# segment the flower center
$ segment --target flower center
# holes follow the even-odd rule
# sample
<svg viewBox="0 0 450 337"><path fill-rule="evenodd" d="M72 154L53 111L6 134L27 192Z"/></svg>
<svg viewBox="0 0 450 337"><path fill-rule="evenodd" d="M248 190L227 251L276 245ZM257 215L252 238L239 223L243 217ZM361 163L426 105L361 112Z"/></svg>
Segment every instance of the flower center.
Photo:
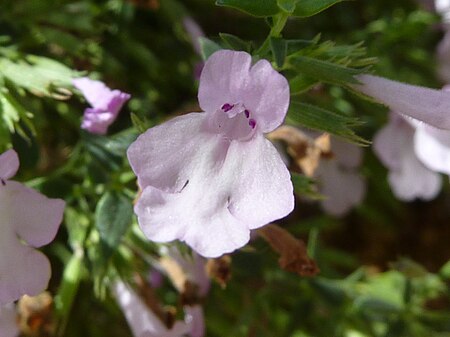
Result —
<svg viewBox="0 0 450 337"><path fill-rule="evenodd" d="M244 141L251 139L256 130L257 123L255 119L251 117L251 112L241 103L224 103L218 110L213 113L209 121L209 127L210 131L223 135L226 139Z"/></svg>

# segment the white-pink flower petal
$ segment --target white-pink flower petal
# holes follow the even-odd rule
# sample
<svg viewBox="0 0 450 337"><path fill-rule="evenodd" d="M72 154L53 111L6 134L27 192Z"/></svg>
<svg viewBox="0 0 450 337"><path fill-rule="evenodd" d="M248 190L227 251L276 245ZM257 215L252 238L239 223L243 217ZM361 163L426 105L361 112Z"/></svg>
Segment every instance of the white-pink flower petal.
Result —
<svg viewBox="0 0 450 337"><path fill-rule="evenodd" d="M434 171L444 173L450 176L450 131L437 129L426 125L422 125L416 129L414 140L414 148L417 156L425 166Z"/></svg>
<svg viewBox="0 0 450 337"><path fill-rule="evenodd" d="M450 130L450 92L411 85L386 79L381 77L369 75L358 75L357 79L363 84L354 86L356 90L374 98L391 108L392 110L424 122L435 127L443 129Z"/></svg>
<svg viewBox="0 0 450 337"><path fill-rule="evenodd" d="M50 277L50 265L46 257L41 253L32 248L39 247L53 241L62 219L65 203L59 199L50 199L35 191L15 181L4 180L0 186L0 222L2 226L2 234L0 238L0 306L16 300L24 294L36 295L46 288ZM13 156L10 151L7 156L0 156L0 160L5 159L7 164L2 167L10 167L9 172L15 171L18 165L17 156Z"/></svg>
<svg viewBox="0 0 450 337"><path fill-rule="evenodd" d="M288 82L282 75L275 71L268 61L262 59L251 67L251 57L248 53L225 50L221 50L210 56L204 67L201 75L198 98L200 106L205 112L212 113L224 107L238 107L246 112L256 123L261 132L266 133L271 131L283 123L288 108L290 96Z"/></svg>
<svg viewBox="0 0 450 337"><path fill-rule="evenodd" d="M131 165L138 176L143 192L135 208L140 225L147 237L154 241L163 242L179 239L186 242L200 254L209 257L216 257L239 248L248 242L250 229L257 228L286 215L293 209L294 200L292 186L289 173L274 146L261 135L255 135L254 139L248 142L226 141L219 135L210 133L202 129L202 119L206 121L208 115L193 113L172 120L146 132L129 148L128 155ZM163 136L163 141L158 141L159 136ZM174 133L174 137L165 137Z"/></svg>
<svg viewBox="0 0 450 337"><path fill-rule="evenodd" d="M19 167L19 159L17 153L13 150L12 149L5 152L0 155L0 179L3 181L7 180L12 177L16 174Z"/></svg>
<svg viewBox="0 0 450 337"><path fill-rule="evenodd" d="M0 337L15 337L19 335L19 328L17 322L17 314L14 303L11 303L4 306L0 306Z"/></svg>

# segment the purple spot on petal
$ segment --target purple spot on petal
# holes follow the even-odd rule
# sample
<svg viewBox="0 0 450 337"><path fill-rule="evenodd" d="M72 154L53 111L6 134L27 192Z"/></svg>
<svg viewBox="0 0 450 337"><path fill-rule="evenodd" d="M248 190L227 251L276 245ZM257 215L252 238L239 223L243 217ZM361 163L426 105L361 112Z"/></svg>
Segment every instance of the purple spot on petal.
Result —
<svg viewBox="0 0 450 337"><path fill-rule="evenodd" d="M256 121L254 119L250 119L249 121L249 125L253 130L256 126Z"/></svg>
<svg viewBox="0 0 450 337"><path fill-rule="evenodd" d="M226 103L220 108L225 112L227 112L233 108L233 105L229 104L230 103Z"/></svg>
<svg viewBox="0 0 450 337"><path fill-rule="evenodd" d="M249 118L250 114L250 113L246 108L244 111L246 118Z"/></svg>

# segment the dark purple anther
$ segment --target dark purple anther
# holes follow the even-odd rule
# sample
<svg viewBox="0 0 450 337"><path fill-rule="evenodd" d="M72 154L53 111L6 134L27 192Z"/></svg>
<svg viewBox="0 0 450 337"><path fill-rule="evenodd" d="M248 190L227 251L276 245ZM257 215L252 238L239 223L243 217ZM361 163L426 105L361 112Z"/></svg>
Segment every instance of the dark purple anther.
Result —
<svg viewBox="0 0 450 337"><path fill-rule="evenodd" d="M253 130L256 126L256 121L254 119L250 119L249 121L249 125Z"/></svg>
<svg viewBox="0 0 450 337"><path fill-rule="evenodd" d="M244 111L246 118L249 118L250 114L250 113L246 108Z"/></svg>
<svg viewBox="0 0 450 337"><path fill-rule="evenodd" d="M230 103L225 103L222 107L221 109L225 112L227 112L233 108L233 105L229 104Z"/></svg>

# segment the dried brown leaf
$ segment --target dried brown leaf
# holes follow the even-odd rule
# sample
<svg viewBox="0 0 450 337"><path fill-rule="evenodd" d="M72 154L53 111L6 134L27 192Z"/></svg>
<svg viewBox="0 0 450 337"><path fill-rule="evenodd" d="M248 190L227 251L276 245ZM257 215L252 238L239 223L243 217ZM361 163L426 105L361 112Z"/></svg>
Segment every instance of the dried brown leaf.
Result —
<svg viewBox="0 0 450 337"><path fill-rule="evenodd" d="M281 140L287 144L287 151L297 165L306 176L311 177L313 176L319 164L321 157L330 155L330 136L325 133L315 139L310 137L297 128L291 126L283 125L269 134L268 137L273 140Z"/></svg>
<svg viewBox="0 0 450 337"><path fill-rule="evenodd" d="M314 276L320 272L314 260L310 258L307 254L306 246L302 240L296 238L284 229L274 224L270 224L261 228L257 231L259 235L267 241L274 251L278 253L280 257L278 261L281 268L287 271L296 273L302 276Z"/></svg>

